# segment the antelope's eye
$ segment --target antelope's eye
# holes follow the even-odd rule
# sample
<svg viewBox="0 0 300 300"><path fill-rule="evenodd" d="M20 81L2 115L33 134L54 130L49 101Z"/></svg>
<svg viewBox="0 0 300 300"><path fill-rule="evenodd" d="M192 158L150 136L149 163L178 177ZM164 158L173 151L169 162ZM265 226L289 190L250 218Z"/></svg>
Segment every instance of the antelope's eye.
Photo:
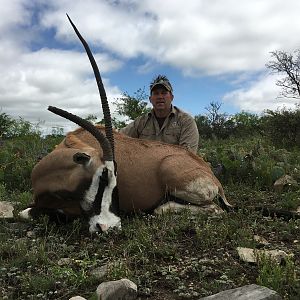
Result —
<svg viewBox="0 0 300 300"><path fill-rule="evenodd" d="M75 163L84 165L88 163L90 159L90 156L85 153L81 152L78 152L73 155L73 160Z"/></svg>

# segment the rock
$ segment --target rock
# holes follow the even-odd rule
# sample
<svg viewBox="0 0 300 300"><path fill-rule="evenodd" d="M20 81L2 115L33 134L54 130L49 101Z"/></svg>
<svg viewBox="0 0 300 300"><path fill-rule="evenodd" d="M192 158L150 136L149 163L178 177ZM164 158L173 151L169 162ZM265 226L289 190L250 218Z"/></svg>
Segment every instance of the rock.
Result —
<svg viewBox="0 0 300 300"><path fill-rule="evenodd" d="M36 236L35 232L30 230L31 231L27 231L26 236L29 238L35 238Z"/></svg>
<svg viewBox="0 0 300 300"><path fill-rule="evenodd" d="M101 266L96 268L90 271L90 274L100 280L104 278L107 275L108 271L108 265L103 265Z"/></svg>
<svg viewBox="0 0 300 300"><path fill-rule="evenodd" d="M66 266L71 265L73 261L72 260L71 258L62 258L58 260L57 264L60 266Z"/></svg>
<svg viewBox="0 0 300 300"><path fill-rule="evenodd" d="M137 288L136 284L129 280L124 278L124 279L119 280L115 281L104 282L99 285L97 289L97 294L98 300L133 300L137 298Z"/></svg>
<svg viewBox="0 0 300 300"><path fill-rule="evenodd" d="M254 240L260 245L264 245L262 246L269 245L269 242L264 238L258 235L254 235Z"/></svg>
<svg viewBox="0 0 300 300"><path fill-rule="evenodd" d="M69 299L70 300L85 300L87 299L80 296L75 296Z"/></svg>
<svg viewBox="0 0 300 300"><path fill-rule="evenodd" d="M289 175L284 175L275 181L274 186L274 190L278 192L282 192L285 186L297 186L298 184L296 180L292 177Z"/></svg>
<svg viewBox="0 0 300 300"><path fill-rule="evenodd" d="M166 213L175 213L186 210L188 211L192 214L203 213L207 213L211 215L218 215L223 213L224 212L219 206L214 203L201 206L197 206L192 204L186 205L178 203L171 201L161 205L157 208L154 210L154 214L157 215L162 215Z"/></svg>
<svg viewBox="0 0 300 300"><path fill-rule="evenodd" d="M254 249L241 247L237 247L238 254L241 260L245 261L246 262L256 263L257 261L257 249L255 252Z"/></svg>
<svg viewBox="0 0 300 300"><path fill-rule="evenodd" d="M9 223L8 222L6 226L9 231L13 232L17 232L19 233L23 231L25 233L27 233L28 229L28 224L24 223L12 222Z"/></svg>
<svg viewBox="0 0 300 300"><path fill-rule="evenodd" d="M1 201L0 204L0 218L7 219L11 219L15 216L13 216L13 212L14 208L10 202L5 201Z"/></svg>
<svg viewBox="0 0 300 300"><path fill-rule="evenodd" d="M289 257L293 257L293 255L292 254L288 254L285 252L281 250L260 250L248 248L241 247L237 247L237 250L240 257L243 261L251 263L257 263L258 259L263 256L268 257L279 263L281 263L285 258Z"/></svg>
<svg viewBox="0 0 300 300"><path fill-rule="evenodd" d="M282 298L278 293L268 288L261 286L253 284L249 285L248 285L237 288L224 291L207 297L201 298L199 299L204 300L254 300L252 299L259 300L281 300Z"/></svg>

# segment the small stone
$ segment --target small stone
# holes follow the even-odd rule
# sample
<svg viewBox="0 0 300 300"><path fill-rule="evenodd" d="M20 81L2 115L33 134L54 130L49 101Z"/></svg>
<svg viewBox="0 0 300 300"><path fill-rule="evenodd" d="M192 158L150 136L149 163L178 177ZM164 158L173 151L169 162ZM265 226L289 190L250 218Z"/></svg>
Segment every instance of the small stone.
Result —
<svg viewBox="0 0 300 300"><path fill-rule="evenodd" d="M108 265L103 265L101 266L96 268L91 271L90 270L90 274L100 280L104 278L107 275L108 271Z"/></svg>
<svg viewBox="0 0 300 300"><path fill-rule="evenodd" d="M288 175L284 175L275 181L274 186L274 190L278 192L282 192L285 186L294 186L294 187L298 186L298 184L297 182L292 176Z"/></svg>
<svg viewBox="0 0 300 300"><path fill-rule="evenodd" d="M67 266L72 264L72 259L70 258L62 258L56 263L60 266Z"/></svg>
<svg viewBox="0 0 300 300"><path fill-rule="evenodd" d="M75 296L69 299L70 300L85 300L87 299L80 296Z"/></svg>
<svg viewBox="0 0 300 300"><path fill-rule="evenodd" d="M224 291L207 297L201 298L199 299L202 300L248 300L252 299L259 300L282 300L282 297L276 292L268 288L261 286L253 284L249 285L248 285L237 288Z"/></svg>
<svg viewBox="0 0 300 300"><path fill-rule="evenodd" d="M243 261L251 263L257 263L258 259L263 256L268 257L279 263L281 263L285 258L289 257L293 257L293 254L288 254L285 252L281 250L260 250L248 248L241 247L237 247L237 250L240 257Z"/></svg>
<svg viewBox="0 0 300 300"><path fill-rule="evenodd" d="M97 289L97 294L98 300L133 300L137 298L137 288L136 284L129 280L124 278L124 279L119 280L115 281L104 282L99 285Z"/></svg>
<svg viewBox="0 0 300 300"><path fill-rule="evenodd" d="M6 224L7 229L13 232L18 232L18 233L22 231L27 232L28 226L29 225L25 223L13 222L9 222L11 223L7 223L7 226Z"/></svg>
<svg viewBox="0 0 300 300"><path fill-rule="evenodd" d="M10 202L4 201L0 201L0 218L7 219L11 219L15 216L13 216L13 212L14 208Z"/></svg>
<svg viewBox="0 0 300 300"><path fill-rule="evenodd" d="M269 242L264 238L258 235L254 235L254 239L258 244L262 245L266 246L264 245L269 245Z"/></svg>
<svg viewBox="0 0 300 300"><path fill-rule="evenodd" d="M33 231L28 231L26 234L26 235L28 238L32 238L36 236L35 232Z"/></svg>

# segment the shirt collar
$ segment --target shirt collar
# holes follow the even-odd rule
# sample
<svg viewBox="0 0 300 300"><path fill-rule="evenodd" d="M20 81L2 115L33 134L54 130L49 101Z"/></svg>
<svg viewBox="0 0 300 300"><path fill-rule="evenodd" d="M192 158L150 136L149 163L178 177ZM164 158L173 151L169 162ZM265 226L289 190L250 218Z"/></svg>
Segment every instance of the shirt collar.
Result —
<svg viewBox="0 0 300 300"><path fill-rule="evenodd" d="M170 117L171 115L175 115L176 109L175 111L175 106L171 105L171 110L168 116L166 117ZM149 118L151 116L155 117L154 111L152 108L151 110L148 114Z"/></svg>

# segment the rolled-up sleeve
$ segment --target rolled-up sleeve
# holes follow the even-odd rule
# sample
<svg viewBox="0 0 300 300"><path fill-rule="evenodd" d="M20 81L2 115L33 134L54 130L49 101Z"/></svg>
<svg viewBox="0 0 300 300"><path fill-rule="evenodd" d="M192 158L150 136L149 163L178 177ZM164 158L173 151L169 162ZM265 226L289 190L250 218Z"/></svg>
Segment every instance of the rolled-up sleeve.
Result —
<svg viewBox="0 0 300 300"><path fill-rule="evenodd" d="M183 146L184 147L194 153L197 153L199 144L199 134L197 126L195 120L190 116L186 117L182 121L181 135L180 136L179 145Z"/></svg>
<svg viewBox="0 0 300 300"><path fill-rule="evenodd" d="M137 126L138 120L136 120L130 123L126 126L125 127L120 129L119 132L126 135L134 138L138 138L139 137L138 134Z"/></svg>

